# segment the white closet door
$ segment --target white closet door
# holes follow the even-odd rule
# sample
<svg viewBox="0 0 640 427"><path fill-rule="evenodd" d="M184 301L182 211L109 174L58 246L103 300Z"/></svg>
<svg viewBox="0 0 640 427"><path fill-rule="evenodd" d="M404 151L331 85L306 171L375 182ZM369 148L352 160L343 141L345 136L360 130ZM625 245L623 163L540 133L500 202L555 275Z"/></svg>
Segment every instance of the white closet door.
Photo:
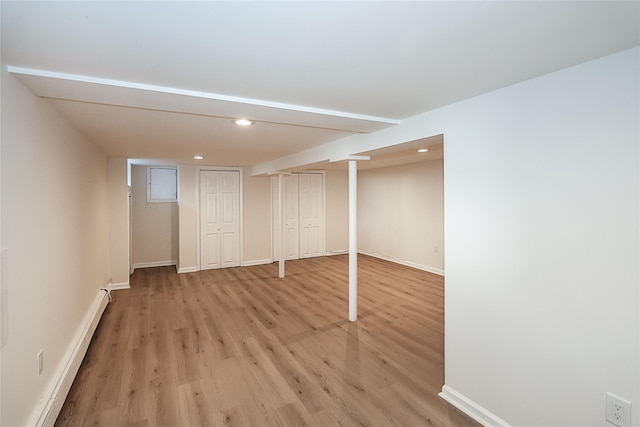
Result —
<svg viewBox="0 0 640 427"><path fill-rule="evenodd" d="M299 226L300 230L299 244L300 248L300 258L323 256L325 251L324 238L323 195L323 177L321 173L299 174L299 214L300 222Z"/></svg>
<svg viewBox="0 0 640 427"><path fill-rule="evenodd" d="M323 196L323 175L319 173L295 173L285 178L285 192L284 196L285 204L285 222L286 260L321 256L325 256L325 242ZM273 237L273 251L274 261L279 261L280 235L280 226L278 222L278 191L277 178L272 178L271 184Z"/></svg>
<svg viewBox="0 0 640 427"><path fill-rule="evenodd" d="M240 266L240 235L239 172L231 171L200 171L200 178L201 258L201 270Z"/></svg>
<svg viewBox="0 0 640 427"><path fill-rule="evenodd" d="M298 174L293 174L285 177L284 203L285 231L286 260L299 259L299 249L298 186ZM278 218L278 199L278 177L271 177L271 191L272 203L273 257L274 261L280 261L280 241L281 237L280 230L280 224Z"/></svg>

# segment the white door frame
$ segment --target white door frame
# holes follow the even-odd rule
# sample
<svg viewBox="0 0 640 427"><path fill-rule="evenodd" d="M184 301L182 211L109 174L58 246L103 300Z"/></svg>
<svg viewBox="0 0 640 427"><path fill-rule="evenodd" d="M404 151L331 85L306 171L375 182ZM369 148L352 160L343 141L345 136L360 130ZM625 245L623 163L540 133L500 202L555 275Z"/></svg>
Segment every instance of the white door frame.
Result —
<svg viewBox="0 0 640 427"><path fill-rule="evenodd" d="M228 167L206 166L198 166L196 169L196 201L197 240L197 257L196 261L197 271L201 271L201 226L200 221L201 217L200 192L200 180L202 171L239 172L239 234L240 262L240 266L244 266L243 237L243 167Z"/></svg>

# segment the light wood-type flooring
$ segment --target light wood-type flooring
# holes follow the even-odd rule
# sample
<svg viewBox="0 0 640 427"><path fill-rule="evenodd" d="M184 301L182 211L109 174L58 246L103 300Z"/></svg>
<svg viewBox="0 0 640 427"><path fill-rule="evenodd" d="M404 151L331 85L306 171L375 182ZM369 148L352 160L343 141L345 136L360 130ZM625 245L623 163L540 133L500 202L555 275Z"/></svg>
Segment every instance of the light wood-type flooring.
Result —
<svg viewBox="0 0 640 427"><path fill-rule="evenodd" d="M348 258L342 255L286 262L287 277L279 280L277 264L176 274L173 267L139 269L131 276L131 289L112 292L113 300L108 306L57 421L56 426L323 426L474 426L478 425L437 396L443 384L443 278L436 275L365 256L359 256L359 321L348 323Z"/></svg>

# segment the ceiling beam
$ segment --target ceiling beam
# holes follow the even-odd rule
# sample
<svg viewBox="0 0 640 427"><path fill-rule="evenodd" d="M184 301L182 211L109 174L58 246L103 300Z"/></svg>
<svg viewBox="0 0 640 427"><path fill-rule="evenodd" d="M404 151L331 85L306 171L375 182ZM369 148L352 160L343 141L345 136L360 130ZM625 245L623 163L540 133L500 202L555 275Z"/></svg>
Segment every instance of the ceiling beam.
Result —
<svg viewBox="0 0 640 427"><path fill-rule="evenodd" d="M252 166L251 172L253 176L269 174L279 170L288 170L327 161L334 162L345 160L361 160L370 156L360 154L399 145L409 142L432 137L443 134L445 129L452 123L441 124L439 119L446 108L420 114L403 120L400 125L367 134L355 134L296 153Z"/></svg>
<svg viewBox="0 0 640 427"><path fill-rule="evenodd" d="M348 156L344 156L333 158L332 158L328 161L331 163L335 163L345 161L366 161L370 160L370 156L356 155L350 155Z"/></svg>
<svg viewBox="0 0 640 427"><path fill-rule="evenodd" d="M140 83L12 66L8 66L8 71L21 80L33 92L40 97L106 105L227 118L247 118L254 121L337 130L356 133L369 133L391 126L398 125L402 121L394 119L278 102Z"/></svg>

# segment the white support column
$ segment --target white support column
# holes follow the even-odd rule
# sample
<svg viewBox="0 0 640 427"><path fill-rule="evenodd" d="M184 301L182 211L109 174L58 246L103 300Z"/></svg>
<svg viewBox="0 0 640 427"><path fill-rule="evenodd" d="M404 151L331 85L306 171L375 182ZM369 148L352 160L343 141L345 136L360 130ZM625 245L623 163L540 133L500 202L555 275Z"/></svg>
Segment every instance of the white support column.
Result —
<svg viewBox="0 0 640 427"><path fill-rule="evenodd" d="M286 234L285 222L284 207L285 201L284 192L285 176L282 174L278 174L278 221L280 225L280 232L279 241L280 245L279 252L279 277L284 279L285 275L286 242L285 238Z"/></svg>
<svg viewBox="0 0 640 427"><path fill-rule="evenodd" d="M349 160L348 164L349 178L349 315L348 320L353 322L357 320L357 160Z"/></svg>

